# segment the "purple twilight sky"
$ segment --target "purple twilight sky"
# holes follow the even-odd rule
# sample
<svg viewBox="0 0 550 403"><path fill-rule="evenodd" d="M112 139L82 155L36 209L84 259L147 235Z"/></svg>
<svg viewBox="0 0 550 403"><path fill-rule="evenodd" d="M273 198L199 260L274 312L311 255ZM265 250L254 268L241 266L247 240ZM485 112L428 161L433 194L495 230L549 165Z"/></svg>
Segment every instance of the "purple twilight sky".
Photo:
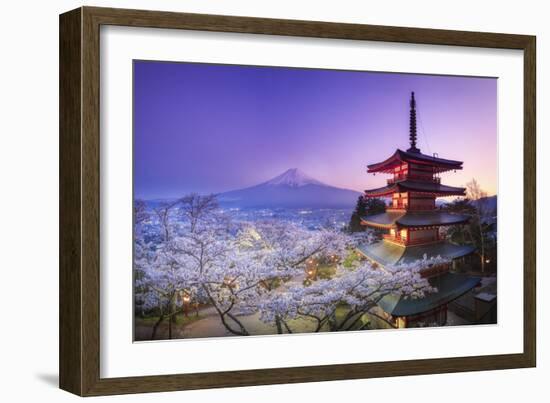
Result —
<svg viewBox="0 0 550 403"><path fill-rule="evenodd" d="M408 149L409 111L410 91L416 91L419 149L426 154L437 153L441 158L464 160L464 171L442 174L443 183L462 187L474 177L490 195L497 193L497 79L483 78L285 68L140 61L134 61L134 189L136 197L149 199L180 196L190 192L215 193L246 187L266 181L290 168L297 168L327 184L359 191L383 185L388 176L367 174L366 165L384 160L398 148Z"/></svg>

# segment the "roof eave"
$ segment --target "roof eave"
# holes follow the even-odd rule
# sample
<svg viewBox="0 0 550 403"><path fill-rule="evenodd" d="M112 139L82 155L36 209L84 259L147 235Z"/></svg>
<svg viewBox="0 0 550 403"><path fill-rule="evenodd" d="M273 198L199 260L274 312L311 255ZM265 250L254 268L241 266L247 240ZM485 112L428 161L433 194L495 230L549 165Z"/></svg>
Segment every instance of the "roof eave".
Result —
<svg viewBox="0 0 550 403"><path fill-rule="evenodd" d="M361 224L367 226L385 229L389 229L395 226L393 225L395 224L382 224L361 219Z"/></svg>
<svg viewBox="0 0 550 403"><path fill-rule="evenodd" d="M381 162L368 165L367 168L368 168L367 172L370 173L374 173L383 171L386 169L390 169L388 168L390 167L386 168L383 167L387 165L394 161L401 161L400 157L399 150L396 150L392 156Z"/></svg>
<svg viewBox="0 0 550 403"><path fill-rule="evenodd" d="M409 228L420 227L434 227L447 226L460 225L468 222L470 218L466 218L468 219L453 222L451 223L442 223L412 224L402 223L397 220L396 223L397 224L401 227Z"/></svg>
<svg viewBox="0 0 550 403"><path fill-rule="evenodd" d="M369 197L378 197L392 194L398 190L398 185L396 184L392 184L394 185L368 190L364 190L364 196Z"/></svg>
<svg viewBox="0 0 550 403"><path fill-rule="evenodd" d="M442 159L436 157L432 157L438 161L431 161L423 160L422 156L426 156L420 153L417 155L409 156L410 153L397 149L392 156L381 162L373 164L367 166L368 170L366 171L369 173L386 172L393 169L394 165L388 166L392 163L399 162L411 162L421 164L433 165L439 167L438 171L441 172L452 170L462 170L463 161L459 161Z"/></svg>

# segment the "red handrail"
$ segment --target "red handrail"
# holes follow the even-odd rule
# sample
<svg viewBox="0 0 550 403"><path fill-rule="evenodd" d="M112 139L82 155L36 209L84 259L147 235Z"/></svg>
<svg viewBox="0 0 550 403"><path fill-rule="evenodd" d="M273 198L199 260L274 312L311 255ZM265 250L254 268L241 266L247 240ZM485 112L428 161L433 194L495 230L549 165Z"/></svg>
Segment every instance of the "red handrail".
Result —
<svg viewBox="0 0 550 403"><path fill-rule="evenodd" d="M418 180L429 182L440 183L440 178L438 177L430 177L418 175L410 174L398 174L393 177L388 179L387 182L390 185L407 179Z"/></svg>
<svg viewBox="0 0 550 403"><path fill-rule="evenodd" d="M403 240L400 236L396 236L389 234L383 234L382 236L383 238L395 243L405 246L411 246L438 242L440 241L439 237L435 238L427 238L411 240Z"/></svg>

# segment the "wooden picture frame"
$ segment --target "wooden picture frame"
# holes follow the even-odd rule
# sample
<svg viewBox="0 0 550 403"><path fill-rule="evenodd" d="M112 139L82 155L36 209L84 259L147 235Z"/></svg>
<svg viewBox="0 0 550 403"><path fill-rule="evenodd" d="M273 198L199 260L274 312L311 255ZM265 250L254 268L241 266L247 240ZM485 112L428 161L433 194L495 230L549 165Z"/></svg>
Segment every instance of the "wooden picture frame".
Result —
<svg viewBox="0 0 550 403"><path fill-rule="evenodd" d="M535 124L536 84L535 71L535 36L318 22L102 8L83 7L60 15L60 346L60 388L78 395L85 396L148 392L335 380L532 367L536 365L536 313L535 306L536 230L536 155ZM514 354L302 367L114 378L100 378L99 258L100 230L99 114L100 109L99 80L100 29L101 25L111 25L310 37L475 47L524 50L524 268L524 348L522 354Z"/></svg>

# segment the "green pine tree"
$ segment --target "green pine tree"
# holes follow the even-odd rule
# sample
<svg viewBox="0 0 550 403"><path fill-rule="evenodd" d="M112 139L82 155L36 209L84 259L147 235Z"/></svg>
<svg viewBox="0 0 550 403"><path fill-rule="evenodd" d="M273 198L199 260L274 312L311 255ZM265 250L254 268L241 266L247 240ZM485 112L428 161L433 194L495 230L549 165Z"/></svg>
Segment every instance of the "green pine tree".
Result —
<svg viewBox="0 0 550 403"><path fill-rule="evenodd" d="M376 198L366 198L359 195L355 209L352 214L350 219L349 228L350 232L359 232L367 230L365 226L361 225L361 217L376 214L383 213L385 210L385 204L383 200Z"/></svg>

